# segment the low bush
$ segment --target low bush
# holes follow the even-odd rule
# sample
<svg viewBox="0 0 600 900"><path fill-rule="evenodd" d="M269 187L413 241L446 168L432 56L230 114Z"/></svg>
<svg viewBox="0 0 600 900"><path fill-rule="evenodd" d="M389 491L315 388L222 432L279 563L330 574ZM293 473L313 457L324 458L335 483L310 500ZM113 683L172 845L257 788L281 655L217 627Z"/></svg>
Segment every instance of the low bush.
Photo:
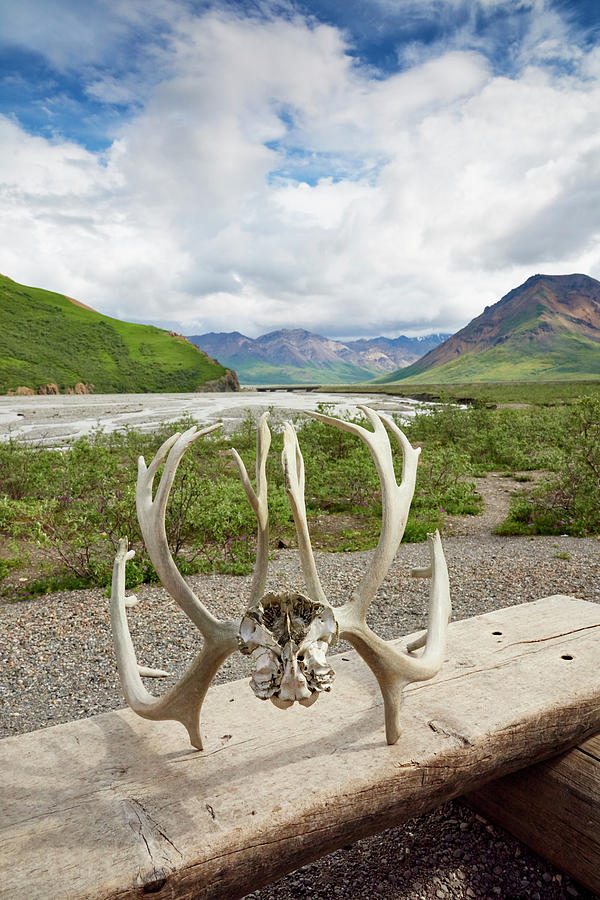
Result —
<svg viewBox="0 0 600 900"><path fill-rule="evenodd" d="M15 566L36 559L44 572L18 588L17 596L65 587L109 584L118 539L126 535L137 554L127 567L127 587L157 578L143 545L135 505L137 456L143 455L148 462L170 433L190 427L190 420L164 426L151 434L132 429L106 434L101 430L81 438L67 450L36 449L14 441L0 446L0 532L5 556L0 573L15 588L9 576ZM166 516L167 539L175 562L184 574L199 572L248 573L254 564L256 522L228 448L235 445L252 477L256 460L256 422L249 416L229 441L216 432L194 443L183 457L172 489ZM378 475L368 450L357 437L312 419L300 423L300 440L306 467L306 502L308 517L330 520L332 529L322 529L322 547L343 550L368 549L378 541L381 515L381 496ZM469 476L471 467L467 455L454 447L423 450L414 503L406 529L405 541L424 541L427 532L442 526L444 515L478 512L479 500ZM295 537L280 464L283 437L275 425L268 464L270 524L273 543L292 544ZM320 545L320 530L316 528L315 547ZM402 453L397 453L399 477ZM337 520L347 522L341 529L335 525Z"/></svg>
<svg viewBox="0 0 600 900"><path fill-rule="evenodd" d="M430 407L418 412L406 429L411 440L421 442L432 450L439 447L452 447L466 455L473 473L484 475L487 471L508 470L513 471L545 468L554 469L560 464L568 437L569 407L534 407L489 409L482 406L462 407L451 404Z"/></svg>
<svg viewBox="0 0 600 900"><path fill-rule="evenodd" d="M439 404L401 424L413 444L423 445L415 494L403 540L423 541L427 533L443 526L446 515L471 515L479 513L482 503L472 478L492 470L508 472L544 468L548 473L543 483L513 497L509 518L500 531L506 534L560 533L583 534L600 531L600 398L592 396L568 406L499 409L459 407L453 404ZM36 449L12 440L0 445L0 576L15 594L15 572L21 564L41 559L44 575L38 573L16 590L16 596L66 586L108 585L118 539L126 535L137 553L127 568L128 585L157 578L142 542L135 507L135 481L138 455L149 461L167 436L192 424L187 419L148 433L133 429L107 434L100 431L78 440L67 450ZM184 572L250 572L254 562L256 524L228 448L235 445L252 477L256 458L256 422L250 415L227 440L218 431L193 443L182 460L173 486L167 513L167 538L176 563ZM381 515L381 495L377 472L366 446L354 435L305 417L299 424L299 436L306 467L306 504L309 518L316 522L314 546L350 550L373 548L378 538ZM272 449L267 463L272 544L292 545L295 537L280 464L282 433L274 424ZM402 453L397 452L397 473L400 477Z"/></svg>
<svg viewBox="0 0 600 900"><path fill-rule="evenodd" d="M560 460L555 472L549 475L533 490L516 494L512 498L508 518L496 531L501 534L564 534L580 536L600 532L600 397L585 397L569 407L565 430L567 436L562 440Z"/></svg>

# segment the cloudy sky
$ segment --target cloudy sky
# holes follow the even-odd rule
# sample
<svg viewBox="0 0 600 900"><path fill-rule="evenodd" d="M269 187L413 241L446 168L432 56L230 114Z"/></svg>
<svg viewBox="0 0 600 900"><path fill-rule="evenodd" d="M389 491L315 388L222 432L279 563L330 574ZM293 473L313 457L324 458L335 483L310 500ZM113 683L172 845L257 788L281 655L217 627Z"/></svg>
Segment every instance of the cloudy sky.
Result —
<svg viewBox="0 0 600 900"><path fill-rule="evenodd" d="M283 327L303 327L334 338L455 331L533 273L583 272L600 279L600 7L595 0L265 0L230 2L181 0L0 0L0 271L20 282L67 293L116 318L149 322L188 334L238 330L252 336Z"/></svg>

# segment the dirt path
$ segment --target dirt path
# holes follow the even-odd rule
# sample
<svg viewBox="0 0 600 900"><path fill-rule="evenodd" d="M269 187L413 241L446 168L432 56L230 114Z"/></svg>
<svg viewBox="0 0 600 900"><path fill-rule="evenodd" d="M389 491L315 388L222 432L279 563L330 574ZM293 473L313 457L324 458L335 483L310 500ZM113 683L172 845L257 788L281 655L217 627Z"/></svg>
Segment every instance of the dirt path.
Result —
<svg viewBox="0 0 600 900"><path fill-rule="evenodd" d="M484 509L482 514L475 516L448 516L445 523L444 534L449 537L459 536L487 535L491 533L494 527L506 519L508 513L511 495L516 491L523 490L540 479L543 473L537 472L522 473L529 478L530 482L517 481L514 477L506 477L492 472L486 477L473 479L484 502Z"/></svg>

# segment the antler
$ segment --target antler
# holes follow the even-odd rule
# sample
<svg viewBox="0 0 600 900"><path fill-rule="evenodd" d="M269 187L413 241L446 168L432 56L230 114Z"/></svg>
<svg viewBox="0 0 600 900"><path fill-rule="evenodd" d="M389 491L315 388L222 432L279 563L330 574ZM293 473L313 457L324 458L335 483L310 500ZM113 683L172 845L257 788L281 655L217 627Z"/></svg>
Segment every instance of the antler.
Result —
<svg viewBox="0 0 600 900"><path fill-rule="evenodd" d="M309 595L312 599L329 605L326 599L318 576L308 530L304 493L304 461L298 443L297 435L292 423L288 421L284 425L284 448L282 454L282 464L284 472L285 486L290 503L297 533L299 552L302 568Z"/></svg>
<svg viewBox="0 0 600 900"><path fill-rule="evenodd" d="M202 750L199 728L200 708L209 685L225 658L239 648L256 656L255 693L285 707L296 700L309 705L320 691L328 691L334 674L325 659L326 650L338 634L352 644L374 672L383 694L387 742L394 743L400 735L399 716L403 689L408 683L430 679L440 670L445 654L447 626L451 611L447 569L438 532L428 535L430 566L412 571L413 576L431 577L428 630L403 650L377 636L366 623L367 609L389 569L403 535L415 486L418 452L390 418L361 405L374 430L317 413L313 417L359 436L369 449L378 471L382 492L383 518L381 534L371 565L347 603L334 610L327 601L319 579L309 537L304 496L304 463L293 424L285 423L282 460L287 491L297 531L301 562L310 597L293 594L264 596L268 562L268 521L266 461L271 439L266 412L261 418L257 434L256 490L237 451L231 450L246 494L258 520L257 556L252 583L250 603L238 629L237 623L216 620L183 579L169 552L165 528L165 511L174 476L184 452L199 437L214 431L218 424L199 431L194 427L165 441L148 468L141 456L138 464L137 503L139 521L148 552L163 585L204 636L204 646L178 682L161 698L154 697L144 686L140 676L164 677L167 672L138 666L127 622L126 606L135 604L136 597L125 597L125 566L134 553L127 549L127 540L121 540L114 564L111 599L112 628L119 673L127 702L139 715L151 719L175 719L186 726L192 744ZM397 484L388 431L395 436L403 451L402 483ZM164 469L154 498L152 481L165 458ZM281 615L273 617L271 607L277 607Z"/></svg>
<svg viewBox="0 0 600 900"><path fill-rule="evenodd" d="M168 545L165 528L165 512L171 487L179 464L185 452L199 437L204 436L220 428L221 422L198 431L194 425L182 434L178 432L163 443L148 467L143 457L139 456L136 500L138 519L147 550L154 567L163 585L175 601L206 638L222 639L231 629L211 614L185 581L173 560ZM153 484L156 473L166 456L166 461L156 494L153 499Z"/></svg>
<svg viewBox="0 0 600 900"><path fill-rule="evenodd" d="M257 601L265 593L269 556L269 527L267 493L266 463L271 441L271 434L267 423L270 413L266 412L261 416L257 432L256 471L256 492L252 487L246 468L238 453L234 448L230 451L236 463L245 492L257 518L258 526L256 559L250 596L251 602Z"/></svg>
<svg viewBox="0 0 600 900"><path fill-rule="evenodd" d="M367 446L373 458L380 478L382 493L382 526L379 541L371 564L349 601L357 618L364 621L368 608L378 589L386 576L403 536L415 487L418 459L421 448L413 448L407 438L392 419L365 406L358 406L375 428L372 432L357 424L310 411L310 416L340 429L357 435ZM394 469L393 456L386 428L396 437L403 450L402 484L397 484Z"/></svg>
<svg viewBox="0 0 600 900"><path fill-rule="evenodd" d="M179 681L161 698L154 697L143 685L140 675L165 676L163 670L149 670L138 665L128 626L125 607L133 603L125 598L125 565L135 552L127 550L127 540L121 540L114 564L111 597L111 622L118 669L124 694L129 706L142 717L154 720L172 719L181 722L186 728L193 746L203 749L199 728L200 712L207 689L223 661L237 649L237 623L220 621L209 612L182 577L170 554L165 531L165 512L169 494L178 465L185 451L194 441L218 428L218 423L198 432L194 426L182 434L178 433L164 442L148 468L143 457L138 460L137 504L138 518L149 556L164 586L175 601L201 632L204 638L204 645ZM165 456L167 459L154 500L152 494L154 477Z"/></svg>
<svg viewBox="0 0 600 900"><path fill-rule="evenodd" d="M350 603L335 611L340 630L340 636L351 643L369 666L377 678L383 696L387 744L394 744L400 736L400 713L403 689L412 682L427 680L435 676L443 664L446 647L447 627L451 614L448 572L438 530L432 534L427 535L431 565L425 569L415 569L410 573L417 578L431 576L427 631L422 636L408 644L405 651L378 637L364 621L357 620ZM425 646L422 656L414 655L415 650Z"/></svg>
<svg viewBox="0 0 600 900"><path fill-rule="evenodd" d="M403 535L415 487L419 448L414 448L392 419L367 407L359 406L374 427L373 433L359 425L317 413L309 413L312 417L359 436L369 449L378 471L382 492L383 519L380 538L371 564L352 596L342 607L335 610L340 636L352 644L375 674L383 694L387 743L394 744L400 735L399 717L403 690L408 683L429 679L438 672L444 659L447 626L451 613L448 573L438 531L427 536L431 566L411 572L415 577L431 577L428 629L425 635L412 642L404 651L378 637L366 624L366 613L394 558ZM395 436L403 451L402 484L397 484L394 471L392 450L386 429ZM415 656L413 652L425 645L422 656Z"/></svg>
<svg viewBox="0 0 600 900"><path fill-rule="evenodd" d="M203 745L200 730L200 710L209 685L223 662L237 647L236 631L234 626L230 639L218 641L206 637L203 647L177 683L163 697L157 698L146 689L139 675L165 677L167 672L151 669L138 665L128 625L125 607L132 604L130 598L125 598L125 563L135 555L133 550L127 551L127 539L121 539L114 564L111 597L111 624L118 670L123 692L129 706L140 716L154 721L170 719L178 721L186 727L192 745L201 751Z"/></svg>

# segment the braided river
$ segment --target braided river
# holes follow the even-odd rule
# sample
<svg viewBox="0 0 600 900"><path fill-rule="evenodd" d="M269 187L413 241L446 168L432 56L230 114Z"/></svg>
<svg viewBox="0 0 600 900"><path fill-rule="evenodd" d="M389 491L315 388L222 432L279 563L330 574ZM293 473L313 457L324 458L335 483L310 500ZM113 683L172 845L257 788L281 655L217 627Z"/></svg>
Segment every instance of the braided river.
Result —
<svg viewBox="0 0 600 900"><path fill-rule="evenodd" d="M408 398L378 394L324 393L302 390L265 392L244 390L234 393L152 394L8 396L0 397L0 440L19 439L33 444L52 447L64 446L80 437L100 428L107 432L131 427L151 432L160 424L189 416L200 425L222 421L226 432L230 433L249 413L256 420L263 410L271 410L274 422L287 419L298 420L304 412L317 409L319 404L331 404L331 414L355 413L360 403L381 411L411 417L423 403Z"/></svg>

